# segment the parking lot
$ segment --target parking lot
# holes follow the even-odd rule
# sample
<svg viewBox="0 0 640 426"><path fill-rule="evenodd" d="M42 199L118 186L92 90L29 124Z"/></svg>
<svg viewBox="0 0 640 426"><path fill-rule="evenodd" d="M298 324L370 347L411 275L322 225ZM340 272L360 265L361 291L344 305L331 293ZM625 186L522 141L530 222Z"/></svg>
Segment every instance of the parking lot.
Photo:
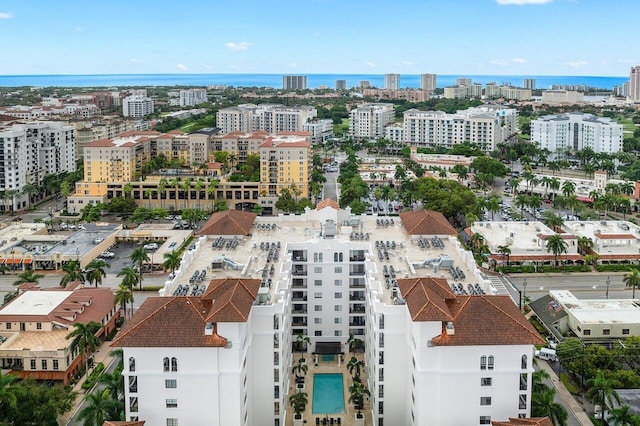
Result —
<svg viewBox="0 0 640 426"><path fill-rule="evenodd" d="M125 267L132 266L131 255L134 250L139 247L142 247L142 244L130 242L118 242L107 251L114 253L114 257L104 259L110 266L106 270L106 274L117 274ZM146 250L151 260L155 251L156 250ZM156 263L161 262L158 259L154 259Z"/></svg>

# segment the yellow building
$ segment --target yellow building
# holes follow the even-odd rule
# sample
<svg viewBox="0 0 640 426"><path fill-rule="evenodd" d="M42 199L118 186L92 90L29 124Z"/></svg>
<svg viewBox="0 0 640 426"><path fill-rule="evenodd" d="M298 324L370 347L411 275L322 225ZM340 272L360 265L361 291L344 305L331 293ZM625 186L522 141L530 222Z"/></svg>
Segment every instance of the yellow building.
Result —
<svg viewBox="0 0 640 426"><path fill-rule="evenodd" d="M260 177L260 194L266 197L277 198L284 188L297 188L299 194L292 194L297 197L308 197L311 171L311 162L312 156L311 149L310 134L306 132L283 132L265 139L260 146L260 162L261 166Z"/></svg>

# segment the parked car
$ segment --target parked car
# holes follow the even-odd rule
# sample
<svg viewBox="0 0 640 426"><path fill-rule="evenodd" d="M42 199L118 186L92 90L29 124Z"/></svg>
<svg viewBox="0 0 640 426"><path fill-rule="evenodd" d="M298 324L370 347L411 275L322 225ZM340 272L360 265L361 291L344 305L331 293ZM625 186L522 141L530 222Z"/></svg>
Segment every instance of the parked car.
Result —
<svg viewBox="0 0 640 426"><path fill-rule="evenodd" d="M105 258L111 258L115 257L115 253L108 251L103 251L100 255L100 257Z"/></svg>
<svg viewBox="0 0 640 426"><path fill-rule="evenodd" d="M155 250L159 247L157 243L148 243L143 246L144 250Z"/></svg>
<svg viewBox="0 0 640 426"><path fill-rule="evenodd" d="M94 244L98 244L104 241L106 239L103 237L98 237L93 240Z"/></svg>

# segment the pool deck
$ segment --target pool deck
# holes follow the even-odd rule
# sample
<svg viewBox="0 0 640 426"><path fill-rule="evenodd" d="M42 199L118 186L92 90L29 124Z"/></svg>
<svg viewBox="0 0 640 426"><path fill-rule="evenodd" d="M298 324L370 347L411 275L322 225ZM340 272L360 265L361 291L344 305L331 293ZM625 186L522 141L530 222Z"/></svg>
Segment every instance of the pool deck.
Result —
<svg viewBox="0 0 640 426"><path fill-rule="evenodd" d="M316 418L320 418L320 425L322 425L322 418L333 418L336 426L335 419L341 418L341 425L355 426L355 415L356 411L352 403L348 403L349 395L348 389L352 384L352 378L346 366L346 364L353 354L348 353L344 355L345 361L339 367L337 362L324 362L320 361L317 368L312 362L309 363L309 368L305 378L305 391L308 395L308 403L306 409L303 414L303 418L306 422L305 426L312 426L316 425ZM326 415L318 414L312 414L314 375L321 373L327 374L332 373L342 373L345 399L345 413L341 414L330 414ZM370 413L370 404L369 397L365 397L364 407L362 411L365 417L365 425L372 425L372 420ZM293 419L294 413L287 399L287 416L285 422L285 426L293 426ZM295 377L292 373L290 383L289 395L293 394L295 386ZM361 379L364 384L368 383L366 373L361 373ZM359 360L363 360L364 353L355 355ZM307 362L312 360L311 355L306 354ZM293 362L297 364L299 356L294 356Z"/></svg>

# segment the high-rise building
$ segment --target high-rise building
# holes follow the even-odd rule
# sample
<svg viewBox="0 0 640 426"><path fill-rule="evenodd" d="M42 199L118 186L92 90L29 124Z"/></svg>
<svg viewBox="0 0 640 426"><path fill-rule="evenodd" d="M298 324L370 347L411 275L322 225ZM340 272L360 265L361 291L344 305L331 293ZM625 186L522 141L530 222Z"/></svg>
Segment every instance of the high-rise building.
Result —
<svg viewBox="0 0 640 426"><path fill-rule="evenodd" d="M436 74L421 74L421 81L420 86L421 90L432 92L436 89Z"/></svg>
<svg viewBox="0 0 640 426"><path fill-rule="evenodd" d="M526 78L524 79L523 80L523 87L527 89L535 90L536 80L532 78Z"/></svg>
<svg viewBox="0 0 640 426"><path fill-rule="evenodd" d="M29 195L24 193L25 185L30 184L38 186L43 184L45 176L65 172L72 172L76 170L76 154L75 127L59 122L30 122L23 124L15 124L5 127L0 126L0 189L4 194L13 194L3 200L0 211L15 211L29 206Z"/></svg>
<svg viewBox="0 0 640 426"><path fill-rule="evenodd" d="M222 109L217 112L217 127L220 128L222 133L228 133L234 131L250 132L263 131L272 133L283 132L296 132L303 131L303 124L313 119L317 116L317 111L314 107L308 106L294 106L290 107L279 104L263 104L259 105L249 104L244 104L236 106Z"/></svg>
<svg viewBox="0 0 640 426"><path fill-rule="evenodd" d="M340 79L341 80L336 80L335 90L338 91L342 91L346 90L347 86L346 85L346 80Z"/></svg>
<svg viewBox="0 0 640 426"><path fill-rule="evenodd" d="M471 86L472 82L472 80L468 78L458 78L456 81L456 85L459 86Z"/></svg>
<svg viewBox="0 0 640 426"><path fill-rule="evenodd" d="M398 90L400 86L400 74L385 74L384 79L384 88L388 90Z"/></svg>
<svg viewBox="0 0 640 426"><path fill-rule="evenodd" d="M629 98L633 101L640 101L640 64L631 68L630 72L629 91Z"/></svg>
<svg viewBox="0 0 640 426"><path fill-rule="evenodd" d="M303 132L284 132L284 133L270 136L260 145L259 150L261 168L260 173L260 192L271 199L275 203L284 189L289 189L294 197L309 197L309 180L312 170L312 156L310 138L310 134Z"/></svg>
<svg viewBox="0 0 640 426"><path fill-rule="evenodd" d="M284 75L283 78L283 90L307 90L307 76L301 75Z"/></svg>
<svg viewBox="0 0 640 426"><path fill-rule="evenodd" d="M591 114L586 114L578 112L564 114L544 116L531 121L531 142L536 144L542 149L546 148L550 151L552 159L564 154L568 149L575 151L591 148L595 153L606 153L613 154L622 150L623 138L623 126L608 117L598 117Z"/></svg>
<svg viewBox="0 0 640 426"><path fill-rule="evenodd" d="M207 94L206 89L200 88L193 88L195 89L180 90L179 95L179 102L181 107L198 105L207 102Z"/></svg>
<svg viewBox="0 0 640 426"><path fill-rule="evenodd" d="M154 112L154 103L152 99L146 97L138 96L131 96L124 99L122 104L123 108L123 115L126 117L130 117L141 118L145 116Z"/></svg>
<svg viewBox="0 0 640 426"><path fill-rule="evenodd" d="M350 110L350 135L354 138L362 139L381 138L385 136L385 126L393 120L394 116L393 104L381 103L375 104L364 104Z"/></svg>

